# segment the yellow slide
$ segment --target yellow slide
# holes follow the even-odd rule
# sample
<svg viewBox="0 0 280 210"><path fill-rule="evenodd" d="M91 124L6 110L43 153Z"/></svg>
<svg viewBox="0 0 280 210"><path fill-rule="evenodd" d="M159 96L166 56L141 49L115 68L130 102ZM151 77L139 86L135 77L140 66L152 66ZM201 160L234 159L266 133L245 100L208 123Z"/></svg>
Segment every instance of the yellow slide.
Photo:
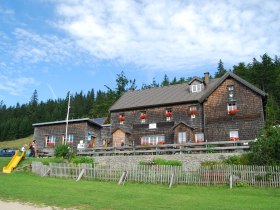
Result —
<svg viewBox="0 0 280 210"><path fill-rule="evenodd" d="M18 164L24 157L25 159L26 153L26 151L23 151L21 155L19 155L19 151L17 150L15 154L7 166L3 167L3 173L11 173L12 171Z"/></svg>

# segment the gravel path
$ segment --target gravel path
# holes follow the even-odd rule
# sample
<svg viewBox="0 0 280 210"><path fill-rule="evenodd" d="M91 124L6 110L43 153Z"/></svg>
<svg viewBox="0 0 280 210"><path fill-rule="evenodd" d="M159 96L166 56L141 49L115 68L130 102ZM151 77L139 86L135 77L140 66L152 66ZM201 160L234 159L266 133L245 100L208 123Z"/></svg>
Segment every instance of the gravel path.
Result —
<svg viewBox="0 0 280 210"><path fill-rule="evenodd" d="M7 210L5 209L10 210L52 210L57 208L45 207L36 207L36 206L29 203L23 203L25 204L21 203L12 201L6 202L8 201L1 201L0 199L0 209Z"/></svg>

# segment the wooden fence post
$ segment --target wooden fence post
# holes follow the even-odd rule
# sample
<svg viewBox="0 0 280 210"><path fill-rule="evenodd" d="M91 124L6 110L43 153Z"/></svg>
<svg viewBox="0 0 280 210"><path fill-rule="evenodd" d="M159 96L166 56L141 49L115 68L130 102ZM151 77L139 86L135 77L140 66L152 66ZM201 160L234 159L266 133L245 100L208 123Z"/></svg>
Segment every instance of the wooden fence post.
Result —
<svg viewBox="0 0 280 210"><path fill-rule="evenodd" d="M230 189L232 189L233 183L233 177L231 173L230 178Z"/></svg>

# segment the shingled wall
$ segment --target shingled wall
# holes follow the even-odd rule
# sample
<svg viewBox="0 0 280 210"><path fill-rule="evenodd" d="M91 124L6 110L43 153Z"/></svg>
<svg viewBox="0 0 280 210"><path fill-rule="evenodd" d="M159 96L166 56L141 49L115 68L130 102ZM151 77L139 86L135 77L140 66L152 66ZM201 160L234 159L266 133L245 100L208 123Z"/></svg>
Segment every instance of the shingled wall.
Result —
<svg viewBox="0 0 280 210"><path fill-rule="evenodd" d="M254 92L247 87L235 80L231 79L226 79L208 98L204 104L205 124L205 137L208 141L212 141L229 140L229 130L238 130L239 134L239 139L248 140L255 139L258 133L264 125L263 108L262 103L262 99L260 95ZM234 116L230 116L227 111L227 106L229 98L227 86L234 85L234 100L236 100L238 111Z"/></svg>

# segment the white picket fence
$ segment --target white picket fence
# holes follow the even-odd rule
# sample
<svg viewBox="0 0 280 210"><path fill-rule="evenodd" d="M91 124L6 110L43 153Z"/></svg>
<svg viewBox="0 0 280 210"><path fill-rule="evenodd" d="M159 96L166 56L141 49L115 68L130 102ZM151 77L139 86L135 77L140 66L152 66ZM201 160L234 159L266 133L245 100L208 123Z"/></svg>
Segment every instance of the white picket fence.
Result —
<svg viewBox="0 0 280 210"><path fill-rule="evenodd" d="M78 164L52 163L49 165L44 165L40 162L32 162L32 172L43 176L62 177L76 179L81 175L83 179L94 180L119 181L124 172L126 172L126 181L135 182L167 184L172 181L175 184L184 184L207 185L228 184L231 176L233 179L233 183L237 185L242 185L266 187L280 187L280 166L246 166L224 165L217 165L209 167L201 167L198 169L184 171L182 167L176 166L138 165L124 166L117 168L107 165L101 165L97 164L93 165L89 164Z"/></svg>

